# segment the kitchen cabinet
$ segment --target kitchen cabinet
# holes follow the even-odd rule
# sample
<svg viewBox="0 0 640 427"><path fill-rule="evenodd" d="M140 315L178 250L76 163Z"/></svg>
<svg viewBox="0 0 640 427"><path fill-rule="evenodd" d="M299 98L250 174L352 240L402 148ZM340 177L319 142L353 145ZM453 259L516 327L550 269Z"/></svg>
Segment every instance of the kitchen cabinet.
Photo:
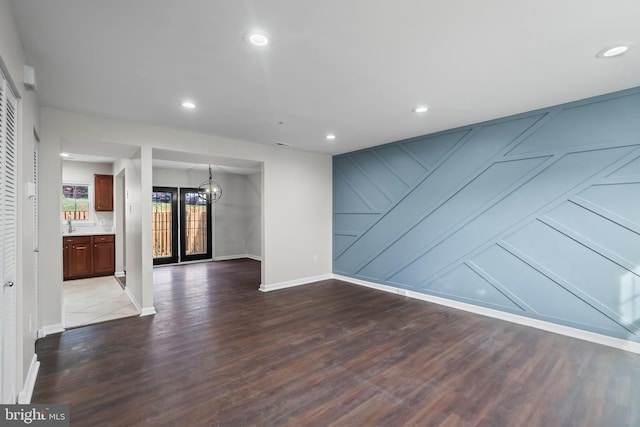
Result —
<svg viewBox="0 0 640 427"><path fill-rule="evenodd" d="M111 235L98 235L93 237L93 276L106 275L112 275L115 271L115 236Z"/></svg>
<svg viewBox="0 0 640 427"><path fill-rule="evenodd" d="M113 175L108 175L96 174L94 177L94 207L95 211L113 211Z"/></svg>
<svg viewBox="0 0 640 427"><path fill-rule="evenodd" d="M111 235L94 235L92 236L67 236L63 237L63 276L65 280L71 279L110 275L114 274L115 268L115 236Z"/></svg>
<svg viewBox="0 0 640 427"><path fill-rule="evenodd" d="M70 253L69 255L70 249L70 240L63 238L63 276L65 279L70 276L69 275L69 263Z"/></svg>
<svg viewBox="0 0 640 427"><path fill-rule="evenodd" d="M91 236L76 236L64 238L68 247L68 253L67 268L69 277L78 277L90 275L92 267L91 242Z"/></svg>

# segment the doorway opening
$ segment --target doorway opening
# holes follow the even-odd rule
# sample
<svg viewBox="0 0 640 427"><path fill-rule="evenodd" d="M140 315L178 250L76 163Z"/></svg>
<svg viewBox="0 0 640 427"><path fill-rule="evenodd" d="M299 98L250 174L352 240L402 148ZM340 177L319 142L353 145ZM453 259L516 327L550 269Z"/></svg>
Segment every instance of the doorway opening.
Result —
<svg viewBox="0 0 640 427"><path fill-rule="evenodd" d="M152 197L153 213L152 226L153 264L157 265L209 259L212 259L212 220L211 205L199 197L197 188L156 187L153 190Z"/></svg>

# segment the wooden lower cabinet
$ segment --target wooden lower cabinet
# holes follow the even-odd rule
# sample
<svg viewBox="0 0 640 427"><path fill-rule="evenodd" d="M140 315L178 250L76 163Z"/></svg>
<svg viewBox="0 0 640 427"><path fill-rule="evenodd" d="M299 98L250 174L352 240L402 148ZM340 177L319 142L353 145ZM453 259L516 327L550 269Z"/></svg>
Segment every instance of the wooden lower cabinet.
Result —
<svg viewBox="0 0 640 427"><path fill-rule="evenodd" d="M115 268L115 236L111 235L95 235L93 236L73 236L63 237L63 273L64 279L71 279L110 275L114 274Z"/></svg>
<svg viewBox="0 0 640 427"><path fill-rule="evenodd" d="M69 269L70 247L69 240L63 238L63 278L66 279L69 277Z"/></svg>
<svg viewBox="0 0 640 427"><path fill-rule="evenodd" d="M113 275L115 271L115 236L111 235L101 235L99 236L93 236L93 270L94 276L105 275Z"/></svg>

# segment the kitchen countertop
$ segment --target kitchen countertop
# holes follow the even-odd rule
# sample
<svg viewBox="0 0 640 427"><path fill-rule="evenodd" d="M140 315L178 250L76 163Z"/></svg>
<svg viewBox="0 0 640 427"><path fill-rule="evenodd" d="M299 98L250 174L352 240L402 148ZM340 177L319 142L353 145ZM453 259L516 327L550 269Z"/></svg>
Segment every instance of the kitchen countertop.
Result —
<svg viewBox="0 0 640 427"><path fill-rule="evenodd" d="M71 237L82 236L103 235L115 235L115 233L113 232L109 232L89 231L75 231L71 233L65 232L62 233L62 237Z"/></svg>

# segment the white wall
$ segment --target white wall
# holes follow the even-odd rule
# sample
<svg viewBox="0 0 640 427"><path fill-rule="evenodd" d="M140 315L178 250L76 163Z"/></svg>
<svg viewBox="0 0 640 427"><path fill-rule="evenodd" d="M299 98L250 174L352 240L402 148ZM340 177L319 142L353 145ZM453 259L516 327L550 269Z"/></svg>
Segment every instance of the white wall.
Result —
<svg viewBox="0 0 640 427"><path fill-rule="evenodd" d="M173 168L159 168L153 167L153 186L180 187L197 187L203 180L207 178L206 173L197 172L197 173L192 170Z"/></svg>
<svg viewBox="0 0 640 427"><path fill-rule="evenodd" d="M245 244L246 253L255 257L261 257L262 253L261 242L261 206L262 184L262 173L257 173L246 176L245 185L245 198L244 202L246 218L245 219L245 230L246 246Z"/></svg>
<svg viewBox="0 0 640 427"><path fill-rule="evenodd" d="M90 198L93 202L94 186L94 174L112 174L113 165L109 163L101 163L70 161L62 160L62 183L79 184L85 184L90 186ZM114 220L114 212L96 212L94 202L91 203L90 221L84 222L73 222L72 226L79 231L92 231L98 233L113 232ZM62 232L67 229L67 224L61 224Z"/></svg>
<svg viewBox="0 0 640 427"><path fill-rule="evenodd" d="M241 255L247 253L246 246L246 215L245 202L246 176L229 174L217 174L213 177L220 185L223 191L221 199L214 205L215 213L215 257L220 257Z"/></svg>
<svg viewBox="0 0 640 427"><path fill-rule="evenodd" d="M30 392L23 387L28 387L27 380L29 369L35 359L34 343L37 335L38 277L36 268L38 255L34 251L34 237L32 213L32 203L27 194L27 183L33 182L33 167L34 129L39 129L39 107L34 93L25 91L23 84L23 66L27 64L22 46L13 18L9 0L0 0L0 62L7 78L13 82L17 90L18 102L18 171L17 194L18 224L17 235L18 239L16 287L17 297L17 367L16 378L21 401L25 400L25 395ZM48 274L40 275L41 286L48 286ZM40 190L40 206L44 206L46 198ZM49 175L54 176L55 171ZM41 159L41 164L46 162Z"/></svg>
<svg viewBox="0 0 640 427"><path fill-rule="evenodd" d="M77 114L44 107L41 112L44 143L59 147L61 139L100 141L141 147L141 159L134 165L140 176L140 189L129 189L129 197L139 199L127 216L138 216L133 223L137 229L129 229L129 219L126 224L127 282L129 286L131 268L141 266L141 277L136 279L142 283L143 306L152 309L148 304L152 299L151 197L140 198L140 194L150 194L152 190L152 149L170 150L197 154L208 163L211 158L242 159L264 163L261 198L262 236L262 285L270 285L326 277L331 274L332 186L332 161L330 156L241 141L124 121ZM59 266L61 257L58 239L48 239L42 242L41 250ZM60 184L60 175L52 167L42 179L57 189ZM47 322L59 322L59 308L42 307ZM136 251L139 258L136 265L129 264L134 256L130 251ZM43 160L60 163L50 151L49 158ZM47 296L53 301L57 300L55 292ZM61 283L57 292L61 294ZM130 178L127 171L126 182Z"/></svg>
<svg viewBox="0 0 640 427"><path fill-rule="evenodd" d="M290 280L318 275L330 274L332 270L332 175L332 160L329 155L322 161L303 162L297 160L298 152L283 149L264 164L263 179L263 258L270 261L262 265L267 279L263 284L268 287ZM272 281L272 276L278 279Z"/></svg>
<svg viewBox="0 0 640 427"><path fill-rule="evenodd" d="M142 154L140 150L132 159L120 159L114 163L113 171L114 175L121 175L124 171L124 196L122 201L124 212L123 216L125 223L123 229L127 231L125 236L116 234L116 240L123 240L127 281L127 288L134 298L139 308L152 311L153 301L145 297L143 286L143 251L142 247L143 237L142 213L143 206L142 189Z"/></svg>

